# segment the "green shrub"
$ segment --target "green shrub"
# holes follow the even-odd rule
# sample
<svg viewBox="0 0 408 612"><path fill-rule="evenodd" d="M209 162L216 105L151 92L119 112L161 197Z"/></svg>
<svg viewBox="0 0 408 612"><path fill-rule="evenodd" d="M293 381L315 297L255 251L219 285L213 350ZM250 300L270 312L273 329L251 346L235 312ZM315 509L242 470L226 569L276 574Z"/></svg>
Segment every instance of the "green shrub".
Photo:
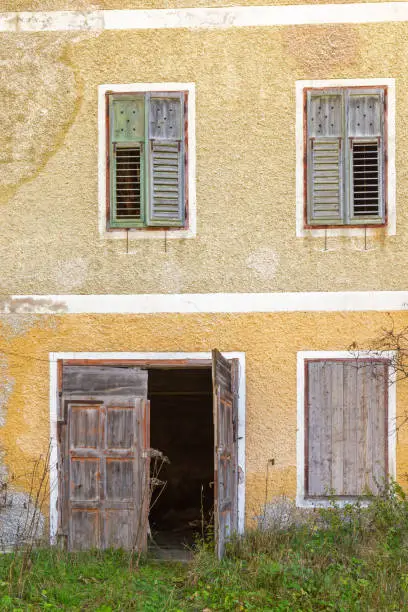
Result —
<svg viewBox="0 0 408 612"><path fill-rule="evenodd" d="M286 517L276 522L278 512L274 511L272 525L268 525L265 513L256 529L248 530L243 537L234 537L228 547L226 559L219 563L205 550L200 551L193 563L189 577L196 604L211 610L345 610L408 610L408 504L404 492L395 482L370 503L347 504L342 507L333 500L329 507L300 514L296 509L292 511L285 500Z"/></svg>

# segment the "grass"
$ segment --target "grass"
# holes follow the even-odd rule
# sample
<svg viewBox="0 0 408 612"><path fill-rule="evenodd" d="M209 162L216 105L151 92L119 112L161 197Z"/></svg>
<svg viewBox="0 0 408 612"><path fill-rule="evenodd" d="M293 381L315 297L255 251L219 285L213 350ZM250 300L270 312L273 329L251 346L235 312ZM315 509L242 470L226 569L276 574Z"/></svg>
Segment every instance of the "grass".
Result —
<svg viewBox="0 0 408 612"><path fill-rule="evenodd" d="M184 579L185 568L177 564L142 563L139 569L135 571L129 570L129 555L121 551L94 552L70 554L52 550L40 550L32 553L31 564L23 585L18 584L19 559L16 563L13 555L3 555L0 559L0 610L91 610L101 612L109 612L113 610L140 610L153 611L174 609L173 601L179 582Z"/></svg>
<svg viewBox="0 0 408 612"><path fill-rule="evenodd" d="M288 522L284 528L264 523L263 528L250 531L230 543L226 558L221 563L214 559L211 544L200 543L190 564L160 563L145 558L137 570L130 571L128 554L120 551L69 554L54 550L39 550L31 553L29 568L24 575L24 583L18 582L20 557L13 555L0 555L0 610L90 610L102 612L133 610L173 612L230 610L237 611L358 611L373 610L402 611L408 609L408 502L400 488L394 485L389 493L364 509L359 504L341 509L336 506L311 514L302 521Z"/></svg>

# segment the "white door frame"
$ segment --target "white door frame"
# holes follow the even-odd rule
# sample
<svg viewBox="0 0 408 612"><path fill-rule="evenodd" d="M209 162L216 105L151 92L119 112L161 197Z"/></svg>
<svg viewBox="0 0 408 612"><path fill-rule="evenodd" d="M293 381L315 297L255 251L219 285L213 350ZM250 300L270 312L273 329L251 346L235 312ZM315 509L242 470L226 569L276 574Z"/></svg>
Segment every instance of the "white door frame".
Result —
<svg viewBox="0 0 408 612"><path fill-rule="evenodd" d="M208 360L210 365L212 356L211 352L53 352L49 354L50 368L50 445L51 449L50 462L50 541L53 545L56 541L58 522L58 494L59 488L57 464L58 460L57 427L59 401L58 376L58 360L109 360L113 361L136 360L160 360L173 361L184 360L199 361ZM238 395L238 463L239 467L238 494L238 532L243 534L245 522L245 418L246 406L245 393L246 389L245 372L245 352L221 352L226 359L238 359L240 371Z"/></svg>

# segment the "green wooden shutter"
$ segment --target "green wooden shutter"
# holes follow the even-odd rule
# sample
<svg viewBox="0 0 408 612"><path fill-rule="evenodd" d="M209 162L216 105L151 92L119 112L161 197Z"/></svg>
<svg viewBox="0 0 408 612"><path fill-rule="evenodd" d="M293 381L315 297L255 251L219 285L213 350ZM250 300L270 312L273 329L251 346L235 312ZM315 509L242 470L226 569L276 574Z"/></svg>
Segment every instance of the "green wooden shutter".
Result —
<svg viewBox="0 0 408 612"><path fill-rule="evenodd" d="M110 227L137 227L143 224L144 216L144 179L145 165L144 160L145 152L144 148L145 128L145 107L144 96L136 95L119 95L110 99Z"/></svg>
<svg viewBox="0 0 408 612"><path fill-rule="evenodd" d="M366 91L349 89L347 97L347 106L348 164L349 173L348 182L349 189L348 208L349 222L353 224L382 223L384 219L384 92L382 89Z"/></svg>
<svg viewBox="0 0 408 612"><path fill-rule="evenodd" d="M184 102L182 94L155 94L148 96L149 112L149 203L147 213L147 224L151 226L183 226L185 216L184 191Z"/></svg>
<svg viewBox="0 0 408 612"><path fill-rule="evenodd" d="M307 211L308 225L329 225L344 224L344 191L343 187L344 177L343 150L344 146L343 131L343 97L341 93L333 92L308 92L307 101Z"/></svg>

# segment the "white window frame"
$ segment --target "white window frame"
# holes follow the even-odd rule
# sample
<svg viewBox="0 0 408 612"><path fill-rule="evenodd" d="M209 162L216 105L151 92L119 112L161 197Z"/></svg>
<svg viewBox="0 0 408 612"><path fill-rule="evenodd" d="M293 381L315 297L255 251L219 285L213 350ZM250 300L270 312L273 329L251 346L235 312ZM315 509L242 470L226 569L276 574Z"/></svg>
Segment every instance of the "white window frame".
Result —
<svg viewBox="0 0 408 612"><path fill-rule="evenodd" d="M196 237L197 216L196 211L196 140L195 117L195 83L165 82L167 83L139 83L117 84L101 84L98 88L98 224L100 237L106 239L127 239L131 240L146 239L183 239ZM144 228L116 229L112 231L107 231L107 198L106 187L107 167L106 134L106 102L105 97L107 92L115 93L166 92L177 92L180 91L188 91L187 115L188 127L188 161L187 166L188 198L187 227L148 231Z"/></svg>
<svg viewBox="0 0 408 612"><path fill-rule="evenodd" d="M58 521L58 493L59 489L58 472L58 437L57 433L59 404L60 400L58 385L58 361L63 360L103 360L116 361L139 360L158 361L163 360L170 361L189 360L201 362L206 359L211 367L212 352L50 352L49 356L50 368L50 466L50 515L49 519L50 531L50 544L56 544ZM238 533L244 533L245 521L246 472L245 465L246 419L246 352L222 352L222 355L227 359L237 359L239 363L238 400L238 464L240 468L238 483Z"/></svg>
<svg viewBox="0 0 408 612"><path fill-rule="evenodd" d="M396 180L395 157L395 78L377 78L375 79L342 79L320 80L302 80L296 81L296 237L320 237L341 236L360 237L376 235L381 228L361 228L342 226L335 228L305 228L304 210L306 205L305 200L304 186L306 169L304 162L304 127L305 123L304 90L308 88L326 89L333 88L364 87L387 87L387 175L385 199L387 203L387 222L383 230L387 236L396 235Z"/></svg>
<svg viewBox="0 0 408 612"><path fill-rule="evenodd" d="M330 499L310 499L305 496L305 372L305 360L312 359L328 360L333 359L346 359L355 360L356 356L348 351L298 351L297 356L297 460L297 487L296 502L297 506L313 508L330 506ZM391 479L396 479L396 376L392 370L389 374L388 387L388 473ZM379 359L395 359L395 351L383 351L374 356ZM357 354L360 359L373 358L373 352L362 351ZM340 506L351 503L359 498L350 498L335 501Z"/></svg>

